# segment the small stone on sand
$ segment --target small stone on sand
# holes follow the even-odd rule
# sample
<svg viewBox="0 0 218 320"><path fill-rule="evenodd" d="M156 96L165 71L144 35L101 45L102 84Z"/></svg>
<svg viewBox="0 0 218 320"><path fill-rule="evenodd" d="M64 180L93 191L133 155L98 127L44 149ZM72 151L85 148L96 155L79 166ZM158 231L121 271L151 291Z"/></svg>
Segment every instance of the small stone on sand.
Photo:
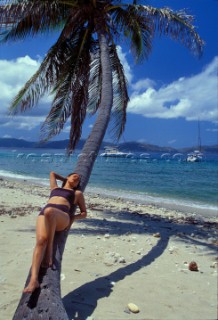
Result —
<svg viewBox="0 0 218 320"><path fill-rule="evenodd" d="M138 306L133 303L129 303L128 305L128 309L133 313L139 313L139 309Z"/></svg>

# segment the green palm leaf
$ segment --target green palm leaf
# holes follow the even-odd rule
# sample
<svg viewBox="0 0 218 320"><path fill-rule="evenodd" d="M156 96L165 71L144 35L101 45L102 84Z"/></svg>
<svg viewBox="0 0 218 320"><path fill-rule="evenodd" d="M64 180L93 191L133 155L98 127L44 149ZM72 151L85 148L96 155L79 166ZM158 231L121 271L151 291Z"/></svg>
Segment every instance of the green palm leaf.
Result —
<svg viewBox="0 0 218 320"><path fill-rule="evenodd" d="M114 95L113 106L112 110L110 126L111 126L111 132L113 136L114 139L119 139L123 132L125 127L126 119L126 112L127 106L129 99L127 89L127 81L124 72L123 67L118 56L115 45L111 45L110 55L112 64L113 76L113 87Z"/></svg>

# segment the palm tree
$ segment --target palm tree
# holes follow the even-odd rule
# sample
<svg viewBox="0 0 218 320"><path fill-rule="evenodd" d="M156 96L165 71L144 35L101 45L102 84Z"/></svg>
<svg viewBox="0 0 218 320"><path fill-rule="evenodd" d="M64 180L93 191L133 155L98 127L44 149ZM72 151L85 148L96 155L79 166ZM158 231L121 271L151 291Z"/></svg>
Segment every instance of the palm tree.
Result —
<svg viewBox="0 0 218 320"><path fill-rule="evenodd" d="M175 12L168 8L159 9L144 5L138 5L136 0L131 4L113 0L49 0L35 0L13 1L5 1L0 7L0 34L2 43L13 41L46 32L59 30L60 34L55 44L51 47L38 70L19 92L11 104L10 111L13 114L24 111L37 105L40 98L47 93L53 93L54 97L50 111L42 127L42 139L47 140L59 133L63 128L66 122L70 117L71 127L69 135L70 141L68 151L72 152L80 138L82 130L82 125L87 113L97 114L97 118L90 135L87 139L74 171L82 174L82 190L87 185L94 163L110 120L113 124L113 132L118 140L124 131L128 101L127 84L122 65L117 54L116 45L121 37L127 41L136 60L141 61L151 53L152 41L156 33L166 35L180 42L193 52L200 55L202 51L203 43L192 25L192 18L183 11ZM53 282L58 283L60 273L61 261L67 234L64 237L56 238L56 263L57 271L55 275L49 270L43 280L44 284L49 282L54 290ZM21 319L29 303L26 298L22 297L14 319ZM58 313L56 309L49 312L53 315L52 319L68 319L61 306ZM53 298L60 305L60 296L59 283L57 291ZM45 290L39 294L43 301L47 301L48 292ZM31 304L29 312L31 320L33 309ZM48 308L48 303L44 307L44 312Z"/></svg>
<svg viewBox="0 0 218 320"><path fill-rule="evenodd" d="M147 58L151 50L152 41L156 33L167 35L181 42L195 53L201 54L203 43L192 25L192 16L186 15L184 11L174 12L169 8L159 9L142 5L137 5L135 0L132 5L113 0L69 0L41 1L37 0L23 1L12 1L0 6L0 28L2 32L1 43L14 41L46 32L60 30L57 42L51 47L38 70L19 92L11 104L10 111L13 114L24 111L35 106L45 93L54 93L54 97L50 111L41 129L42 134L41 138L45 141L51 138L62 130L66 122L70 117L71 127L69 135L70 141L68 151L72 152L80 138L82 131L82 125L87 113L95 114L97 112L97 120L83 150L75 169L82 175L82 190L87 185L93 166L110 119L114 122L113 132L117 140L122 135L125 125L127 105L128 101L127 84L122 66L116 50L116 43L121 36L129 42L133 54L137 61ZM88 156L91 161L86 161Z"/></svg>

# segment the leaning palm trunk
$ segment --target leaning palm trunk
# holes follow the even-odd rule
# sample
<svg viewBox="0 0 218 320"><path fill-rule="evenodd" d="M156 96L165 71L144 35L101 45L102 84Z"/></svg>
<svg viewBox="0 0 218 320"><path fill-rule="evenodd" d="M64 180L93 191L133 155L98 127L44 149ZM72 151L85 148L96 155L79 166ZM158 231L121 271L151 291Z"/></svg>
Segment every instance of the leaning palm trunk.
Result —
<svg viewBox="0 0 218 320"><path fill-rule="evenodd" d="M50 320L69 320L61 299L60 280L61 266L62 258L68 234L68 232L66 231L55 233L53 259L53 268L45 269L41 268L39 274L40 288L36 289L31 295L27 294L23 294L21 298L13 318L13 320ZM81 187L83 191L87 184L97 155L110 119L110 114L113 102L112 85L112 76L107 41L104 35L100 35L100 44L102 73L102 97L97 119L91 133L86 142L77 163L75 171L82 175ZM31 273L31 269L26 281L26 286L29 281Z"/></svg>
<svg viewBox="0 0 218 320"><path fill-rule="evenodd" d="M107 40L104 35L99 35L99 39L101 56L102 80L102 84L101 101L99 109L97 118L93 127L91 133L87 139L85 144L79 157L75 170L78 173L82 176L81 187L83 192L87 184L94 164L100 148L102 142L110 119L111 110L113 102L112 76Z"/></svg>
<svg viewBox="0 0 218 320"><path fill-rule="evenodd" d="M23 293L13 318L13 320L52 320L69 320L68 316L63 305L61 298L60 281L61 265L62 257L68 232L59 232L55 234L54 245L54 252L53 267L48 269L41 268L39 273L39 277L40 287L34 291L31 295ZM31 269L26 281L26 286L29 281L31 273Z"/></svg>

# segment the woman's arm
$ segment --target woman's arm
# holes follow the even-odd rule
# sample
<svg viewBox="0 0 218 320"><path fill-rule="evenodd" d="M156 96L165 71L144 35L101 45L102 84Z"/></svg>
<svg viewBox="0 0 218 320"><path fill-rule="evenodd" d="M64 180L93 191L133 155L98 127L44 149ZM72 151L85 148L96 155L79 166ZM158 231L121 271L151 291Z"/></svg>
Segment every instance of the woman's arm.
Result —
<svg viewBox="0 0 218 320"><path fill-rule="evenodd" d="M70 222L68 228L69 230L71 226L75 220L78 220L83 219L87 217L87 213L85 201L84 197L82 192L78 190L76 190L75 193L75 203L73 203L77 206L78 205L80 210L80 214L72 215L70 219Z"/></svg>
<svg viewBox="0 0 218 320"><path fill-rule="evenodd" d="M78 190L75 193L75 204L78 205L80 210L80 214L78 214L74 215L73 220L72 222L76 220L78 220L83 219L87 217L87 211L84 197L82 192Z"/></svg>
<svg viewBox="0 0 218 320"><path fill-rule="evenodd" d="M58 187L57 180L63 181L62 182L66 180L66 178L58 174L53 171L51 171L50 174L50 186L51 190L57 187Z"/></svg>

